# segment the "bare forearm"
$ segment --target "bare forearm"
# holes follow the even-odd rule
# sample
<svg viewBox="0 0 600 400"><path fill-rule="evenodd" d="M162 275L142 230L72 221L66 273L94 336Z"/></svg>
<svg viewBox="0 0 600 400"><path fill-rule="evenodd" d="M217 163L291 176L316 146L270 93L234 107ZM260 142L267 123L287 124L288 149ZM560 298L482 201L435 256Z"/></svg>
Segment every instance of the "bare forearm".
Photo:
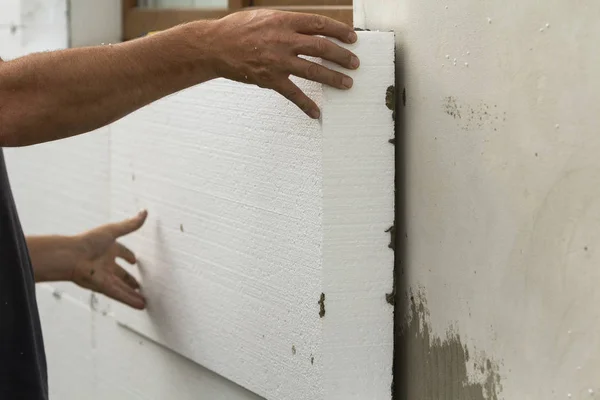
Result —
<svg viewBox="0 0 600 400"><path fill-rule="evenodd" d="M53 235L51 236L29 236L26 238L34 272L35 282L60 281L66 281L71 279L77 252L77 242L72 237Z"/></svg>
<svg viewBox="0 0 600 400"><path fill-rule="evenodd" d="M126 43L35 54L12 61L0 63L0 146L21 146L55 140L84 133L106 125L160 98L190 86L215 78L211 63L209 32L211 22L198 22L184 25L159 34Z"/></svg>

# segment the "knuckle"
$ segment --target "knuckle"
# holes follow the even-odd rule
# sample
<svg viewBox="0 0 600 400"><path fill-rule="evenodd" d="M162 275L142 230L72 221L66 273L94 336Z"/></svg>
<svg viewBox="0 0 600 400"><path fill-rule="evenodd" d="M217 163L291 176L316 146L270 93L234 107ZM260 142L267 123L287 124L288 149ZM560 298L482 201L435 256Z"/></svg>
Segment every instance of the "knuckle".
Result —
<svg viewBox="0 0 600 400"><path fill-rule="evenodd" d="M323 54L326 52L327 46L326 39L321 38L317 38L314 45L316 50L318 54Z"/></svg>
<svg viewBox="0 0 600 400"><path fill-rule="evenodd" d="M311 63L308 67L306 71L306 75L308 79L313 80L314 80L318 77L320 72L320 68L317 64Z"/></svg>
<svg viewBox="0 0 600 400"><path fill-rule="evenodd" d="M278 26L286 22L285 16L280 12L273 10L265 10L265 14L264 12L265 17L269 19L269 22Z"/></svg>
<svg viewBox="0 0 600 400"><path fill-rule="evenodd" d="M299 91L296 89L289 89L285 91L284 90L283 96L289 100L293 100L297 98L299 94Z"/></svg>
<svg viewBox="0 0 600 400"><path fill-rule="evenodd" d="M320 16L314 16L312 23L314 31L324 31L326 26L326 23L324 18Z"/></svg>
<svg viewBox="0 0 600 400"><path fill-rule="evenodd" d="M280 59L280 58L275 52L267 51L269 52L264 52L262 55L263 60L262 61L264 65L271 66L275 66L279 65Z"/></svg>
<svg viewBox="0 0 600 400"><path fill-rule="evenodd" d="M257 75L260 80L264 82L267 82L272 80L272 75L270 69L266 68L262 68L258 70Z"/></svg>
<svg viewBox="0 0 600 400"><path fill-rule="evenodd" d="M260 67L254 75L258 86L263 88L268 87L272 87L275 80L275 75L271 69L266 67Z"/></svg>

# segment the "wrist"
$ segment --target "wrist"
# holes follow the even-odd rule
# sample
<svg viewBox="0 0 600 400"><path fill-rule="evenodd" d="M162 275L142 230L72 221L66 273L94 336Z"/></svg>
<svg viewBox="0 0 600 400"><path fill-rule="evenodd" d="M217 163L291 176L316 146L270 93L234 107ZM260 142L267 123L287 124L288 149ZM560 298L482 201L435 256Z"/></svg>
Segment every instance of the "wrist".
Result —
<svg viewBox="0 0 600 400"><path fill-rule="evenodd" d="M71 281L78 261L80 259L81 249L80 240L75 236L63 236L55 235L51 236L28 237L27 241L34 272L35 282L66 281Z"/></svg>
<svg viewBox="0 0 600 400"><path fill-rule="evenodd" d="M218 21L211 21L205 20L188 23L175 28L173 33L177 35L182 44L184 63L188 65L191 73L192 84L197 84L220 77L217 67L219 63L220 50L215 42L217 31L217 25Z"/></svg>

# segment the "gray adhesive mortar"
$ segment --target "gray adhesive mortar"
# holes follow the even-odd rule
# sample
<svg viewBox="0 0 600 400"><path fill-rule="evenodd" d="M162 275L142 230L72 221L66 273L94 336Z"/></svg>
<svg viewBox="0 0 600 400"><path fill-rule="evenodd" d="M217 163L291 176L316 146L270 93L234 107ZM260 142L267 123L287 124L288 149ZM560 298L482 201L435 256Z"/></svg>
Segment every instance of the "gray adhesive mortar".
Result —
<svg viewBox="0 0 600 400"><path fill-rule="evenodd" d="M429 321L429 313L424 292L422 290L410 295L406 302L409 306L406 317L396 339L399 343L402 350L397 352L397 357L401 357L404 366L397 381L395 398L405 400L501 400L500 394L502 389L499 364L486 356L483 352L470 352L466 345L462 343L461 337L454 327L450 327L442 338L432 333Z"/></svg>

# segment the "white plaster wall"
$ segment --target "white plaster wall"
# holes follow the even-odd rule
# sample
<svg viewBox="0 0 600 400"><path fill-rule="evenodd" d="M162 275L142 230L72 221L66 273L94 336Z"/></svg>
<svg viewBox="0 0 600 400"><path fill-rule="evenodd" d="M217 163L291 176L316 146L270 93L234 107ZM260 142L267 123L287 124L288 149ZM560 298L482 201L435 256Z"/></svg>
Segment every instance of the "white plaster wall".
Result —
<svg viewBox="0 0 600 400"><path fill-rule="evenodd" d="M48 358L51 398L60 400L105 399L123 400L154 399L258 400L259 397L198 365L120 326L107 312L107 301L71 284L64 283L38 286L38 298ZM5 154L14 193L26 233L76 233L109 221L108 206L109 148L108 127L93 133L58 143L47 144L21 149L6 149ZM65 12L67 3L55 1L0 0L0 57L9 59L35 51L65 48L68 42L68 24ZM92 25L90 30L75 30L74 42L80 45L89 45L115 41L121 34ZM76 15L95 15L78 0ZM107 2L107 7L96 11L108 15L107 8L115 12L114 2ZM104 23L97 19L90 19L98 24ZM93 1L89 6L98 7Z"/></svg>
<svg viewBox="0 0 600 400"><path fill-rule="evenodd" d="M421 317L431 328L430 346L421 354L412 354L410 346L418 344L419 338L409 338L405 357L406 367L415 371L402 393L423 395L415 398L438 398L430 393L448 393L459 366L454 360L432 372L423 366L429 355L459 340L473 355L466 365L470 383L487 378L474 369L474 354L489 360L501 382L471 398L539 399L558 398L595 398L600 392L600 229L600 90L600 54L598 50L600 3L596 1L526 0L483 1L465 0L355 0L356 22L361 27L395 31L399 53L398 68L406 94L406 106L399 105L404 146L406 225L399 242L406 249L403 269L408 288L425 303Z"/></svg>

